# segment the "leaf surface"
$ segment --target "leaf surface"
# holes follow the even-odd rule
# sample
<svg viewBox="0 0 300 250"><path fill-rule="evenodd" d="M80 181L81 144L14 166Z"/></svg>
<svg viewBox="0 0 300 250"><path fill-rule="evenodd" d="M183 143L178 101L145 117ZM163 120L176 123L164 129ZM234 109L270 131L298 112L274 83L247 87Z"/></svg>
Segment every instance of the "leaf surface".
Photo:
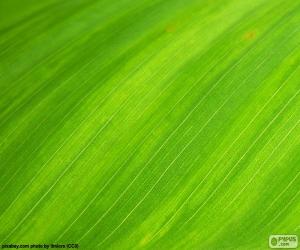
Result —
<svg viewBox="0 0 300 250"><path fill-rule="evenodd" d="M273 234L300 234L300 155L299 151L300 129L300 66L300 7L298 1L290 0L187 0L139 0L110 1L106 0L38 1L2 0L0 5L0 244L59 244L78 243L82 249L268 249L268 237Z"/></svg>

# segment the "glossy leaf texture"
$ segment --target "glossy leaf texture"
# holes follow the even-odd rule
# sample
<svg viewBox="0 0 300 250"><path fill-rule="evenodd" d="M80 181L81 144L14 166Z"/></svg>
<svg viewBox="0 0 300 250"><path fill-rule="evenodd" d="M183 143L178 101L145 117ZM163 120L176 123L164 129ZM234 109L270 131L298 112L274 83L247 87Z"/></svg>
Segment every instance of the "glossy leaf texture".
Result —
<svg viewBox="0 0 300 250"><path fill-rule="evenodd" d="M0 218L0 244L59 244L78 243L82 249L269 249L268 240L271 234L300 234L300 33L300 2L294 0L67 0L1 0L0 5Z"/></svg>

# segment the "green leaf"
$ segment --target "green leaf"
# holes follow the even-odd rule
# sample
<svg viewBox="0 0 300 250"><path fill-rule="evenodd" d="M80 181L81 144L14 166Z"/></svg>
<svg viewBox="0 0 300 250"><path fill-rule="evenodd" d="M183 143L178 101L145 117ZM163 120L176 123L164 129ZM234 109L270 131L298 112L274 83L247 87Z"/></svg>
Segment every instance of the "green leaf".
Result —
<svg viewBox="0 0 300 250"><path fill-rule="evenodd" d="M1 0L0 5L0 238L1 244L58 244L78 244L81 249L268 249L269 236L276 234L297 235L300 230L300 123L300 43L300 4L294 0L187 0L123 0L119 1L103 0L27 0Z"/></svg>

